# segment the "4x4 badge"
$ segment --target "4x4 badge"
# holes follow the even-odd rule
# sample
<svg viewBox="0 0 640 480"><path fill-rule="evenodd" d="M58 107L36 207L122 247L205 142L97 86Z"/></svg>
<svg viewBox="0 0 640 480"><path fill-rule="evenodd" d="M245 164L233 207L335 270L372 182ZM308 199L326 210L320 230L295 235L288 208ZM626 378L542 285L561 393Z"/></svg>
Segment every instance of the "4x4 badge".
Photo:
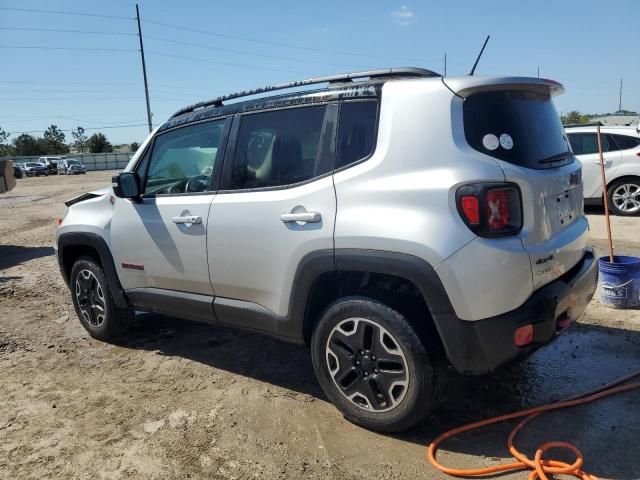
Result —
<svg viewBox="0 0 640 480"><path fill-rule="evenodd" d="M541 258L536 261L536 265L541 265L548 262L553 260L554 259L554 255L552 254L546 257L542 258Z"/></svg>

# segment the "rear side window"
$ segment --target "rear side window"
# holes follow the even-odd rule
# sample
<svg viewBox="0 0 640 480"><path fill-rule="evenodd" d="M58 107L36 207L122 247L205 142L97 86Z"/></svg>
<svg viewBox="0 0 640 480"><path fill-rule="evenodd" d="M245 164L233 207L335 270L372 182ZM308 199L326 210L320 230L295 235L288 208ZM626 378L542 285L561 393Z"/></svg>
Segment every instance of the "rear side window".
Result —
<svg viewBox="0 0 640 480"><path fill-rule="evenodd" d="M231 189L247 189L282 186L298 183L326 173L326 168L322 167L318 157L319 146L326 106L313 106L246 115L242 117L238 134L231 172Z"/></svg>
<svg viewBox="0 0 640 480"><path fill-rule="evenodd" d="M369 156L374 150L376 135L378 101L359 101L357 102L346 102L341 105L340 110L338 138L338 154L335 167L337 169L352 164Z"/></svg>
<svg viewBox="0 0 640 480"><path fill-rule="evenodd" d="M463 104L465 137L469 145L476 150L496 158L517 165L537 169L555 167L572 161L569 145L559 116L549 94L517 90L519 91L490 91L473 94L466 99ZM559 158L559 162L551 162Z"/></svg>
<svg viewBox="0 0 640 480"><path fill-rule="evenodd" d="M609 136L611 136L614 140L620 150L624 150L636 148L640 145L640 138L625 135L613 134Z"/></svg>
<svg viewBox="0 0 640 480"><path fill-rule="evenodd" d="M596 133L569 133L568 135L574 155L583 155L599 153L598 142ZM612 149L607 135L601 135L601 139L603 152L607 152L611 150L615 150L615 148Z"/></svg>

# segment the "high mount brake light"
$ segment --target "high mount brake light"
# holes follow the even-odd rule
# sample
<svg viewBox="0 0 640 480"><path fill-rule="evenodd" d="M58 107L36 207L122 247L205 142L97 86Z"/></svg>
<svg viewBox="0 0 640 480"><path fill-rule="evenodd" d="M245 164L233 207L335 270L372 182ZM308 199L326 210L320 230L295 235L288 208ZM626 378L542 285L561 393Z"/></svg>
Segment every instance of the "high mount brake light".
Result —
<svg viewBox="0 0 640 480"><path fill-rule="evenodd" d="M522 204L520 191L517 185L509 183L480 183L465 185L459 188L456 194L456 201L458 210L463 220L470 229L479 236L486 237L493 237L517 234L522 228Z"/></svg>

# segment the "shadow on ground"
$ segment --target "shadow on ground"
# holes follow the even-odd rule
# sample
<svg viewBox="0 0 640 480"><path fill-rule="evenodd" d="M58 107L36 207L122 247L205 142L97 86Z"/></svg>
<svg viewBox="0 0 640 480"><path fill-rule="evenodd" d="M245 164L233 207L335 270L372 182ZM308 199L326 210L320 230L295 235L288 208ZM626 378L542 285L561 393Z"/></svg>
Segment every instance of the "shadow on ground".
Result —
<svg viewBox="0 0 640 480"><path fill-rule="evenodd" d="M53 247L30 247L11 245L0 245L0 270L2 270L37 258L54 255L55 251Z"/></svg>
<svg viewBox="0 0 640 480"><path fill-rule="evenodd" d="M485 377L464 377L451 373L448 389L440 405L428 421L406 433L392 436L398 440L424 445L447 429L493 416L556 401L597 387L640 368L640 332L622 329L578 324L558 340L524 361ZM140 314L134 332L119 343L122 347L155 351L161 355L182 357L230 372L324 399L324 395L316 382L307 347L287 344L255 334L178 320L153 314ZM521 451L533 453L538 446L549 440L565 440L576 444L585 453L585 470L603 478L636 479L640 476L640 448L637 441L640 435L640 391L634 391L565 411L549 413L536 420L521 433L516 442ZM495 426L446 442L441 450L445 463L449 452L473 456L464 467L493 464L509 456L506 447L507 437L514 423ZM558 452L556 458L572 462L571 456Z"/></svg>
<svg viewBox="0 0 640 480"><path fill-rule="evenodd" d="M584 209L585 214L592 215L603 215L604 217L604 207L601 205L586 205L585 204Z"/></svg>

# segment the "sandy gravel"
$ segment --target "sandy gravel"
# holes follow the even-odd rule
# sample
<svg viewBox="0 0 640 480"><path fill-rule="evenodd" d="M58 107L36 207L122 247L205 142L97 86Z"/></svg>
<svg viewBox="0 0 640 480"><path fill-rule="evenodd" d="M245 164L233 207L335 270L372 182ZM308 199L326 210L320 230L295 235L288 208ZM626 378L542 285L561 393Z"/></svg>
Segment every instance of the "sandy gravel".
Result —
<svg viewBox="0 0 640 480"><path fill-rule="evenodd" d="M583 320L557 341L525 361L485 378L461 378L452 373L446 398L426 423L403 435L385 436L366 431L347 423L322 394L315 380L307 350L251 334L150 315L139 315L134 331L116 344L101 343L88 337L75 317L68 291L59 274L52 246L56 217L64 213L63 201L79 193L110 183L111 172L95 172L83 176L22 179L14 191L0 197L0 479L200 479L299 478L322 479L429 479L446 477L433 471L424 458L424 446L444 429L466 422L554 400L596 386L640 367L640 312L608 310L594 300ZM566 412L551 413L532 424L517 442L529 452L543 440L569 440L578 444L587 458L586 469L602 477L626 479L640 478L640 393L631 393ZM492 464L506 457L507 425L451 441L443 446L441 458L449 464L461 466ZM640 255L640 219L612 219L619 252ZM603 217L598 210L590 210L593 245L604 248ZM523 472L510 478L526 478Z"/></svg>

